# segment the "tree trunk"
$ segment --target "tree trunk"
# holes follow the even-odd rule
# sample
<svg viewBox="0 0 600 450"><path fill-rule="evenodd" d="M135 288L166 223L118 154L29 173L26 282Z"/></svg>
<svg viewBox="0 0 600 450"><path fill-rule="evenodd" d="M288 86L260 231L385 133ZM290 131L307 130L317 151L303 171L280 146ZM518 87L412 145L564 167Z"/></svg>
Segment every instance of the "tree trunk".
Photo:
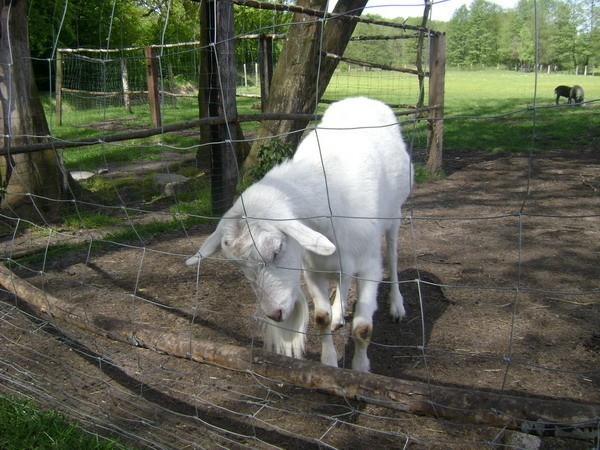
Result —
<svg viewBox="0 0 600 450"><path fill-rule="evenodd" d="M27 21L27 0L4 0L1 7L0 22L0 133L2 137L0 147L10 152L0 159L0 210L4 214L8 214L35 221L48 220L56 216L60 203L53 200L64 198L68 187L67 182L68 178L59 155L55 150L47 150L34 153L10 154L11 147L47 141L49 134L49 129L35 83L30 55Z"/></svg>
<svg viewBox="0 0 600 450"><path fill-rule="evenodd" d="M266 112L273 113L313 113L339 62L338 60L323 57L321 51L342 55L355 28L357 22L340 18L323 22L314 17L295 12L286 41L273 75ZM264 142L263 138L278 136L281 141L295 148L300 140L302 134L296 132L308 126L308 119L295 120L263 121L250 152L244 163L242 172L245 173L256 161L256 156L260 147ZM338 0L333 13L360 16L368 0ZM324 11L327 2L322 0L299 0L297 5Z"/></svg>

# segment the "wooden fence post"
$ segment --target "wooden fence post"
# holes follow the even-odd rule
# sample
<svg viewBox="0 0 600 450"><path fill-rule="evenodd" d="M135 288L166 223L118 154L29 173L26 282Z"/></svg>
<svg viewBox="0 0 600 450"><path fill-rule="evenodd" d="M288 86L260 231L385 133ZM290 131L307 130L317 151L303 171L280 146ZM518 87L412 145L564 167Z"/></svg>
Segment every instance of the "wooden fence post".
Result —
<svg viewBox="0 0 600 450"><path fill-rule="evenodd" d="M231 0L210 1L201 3L201 28L203 32L201 48L201 68L199 94L200 117L223 117L230 121L237 118L235 54L233 19L233 4ZM227 211L233 203L238 179L238 167L236 155L237 128L235 124L226 123L221 125L210 125L201 129L202 142L211 144L211 203L213 212L220 215Z"/></svg>
<svg viewBox="0 0 600 450"><path fill-rule="evenodd" d="M147 73L147 80L148 96L151 120L154 127L158 127L162 126L162 121L160 108L158 68L156 50L152 47L146 47L145 50Z"/></svg>
<svg viewBox="0 0 600 450"><path fill-rule="evenodd" d="M56 56L56 70L55 93L55 101L56 125L61 126L62 124L62 95L63 73L63 57L62 52L58 48Z"/></svg>
<svg viewBox="0 0 600 450"><path fill-rule="evenodd" d="M424 43L426 35L424 31L420 31L418 35L418 39L416 61L416 66L419 85L419 95L416 103L417 108L422 108L424 101L425 75L423 68L423 59ZM427 22L428 22L432 5L432 0L425 0L425 5L421 23L422 28L427 27ZM426 34L431 38L431 32Z"/></svg>
<svg viewBox="0 0 600 450"><path fill-rule="evenodd" d="M430 69L429 92L428 102L430 107L434 106L437 107L429 112L428 154L427 169L430 174L434 174L442 169L443 136L444 126L443 120L444 114L444 93L446 53L446 37L444 34L430 36Z"/></svg>
<svg viewBox="0 0 600 450"><path fill-rule="evenodd" d="M273 37L261 34L259 38L259 55L261 102L261 108L262 112L265 112L270 88L273 75Z"/></svg>
<svg viewBox="0 0 600 450"><path fill-rule="evenodd" d="M131 114L132 112L130 99L129 88L129 82L127 65L125 57L120 61L121 69L121 79L122 83L123 95L124 105L128 113Z"/></svg>

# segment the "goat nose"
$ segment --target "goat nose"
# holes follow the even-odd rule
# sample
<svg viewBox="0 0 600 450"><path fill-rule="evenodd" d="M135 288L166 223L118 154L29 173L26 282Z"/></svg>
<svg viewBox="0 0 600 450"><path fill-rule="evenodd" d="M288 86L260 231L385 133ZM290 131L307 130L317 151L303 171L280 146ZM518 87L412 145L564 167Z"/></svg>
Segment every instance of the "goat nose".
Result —
<svg viewBox="0 0 600 450"><path fill-rule="evenodd" d="M282 319L282 310L280 309L278 309L274 311L267 315L269 318L277 322L280 322Z"/></svg>

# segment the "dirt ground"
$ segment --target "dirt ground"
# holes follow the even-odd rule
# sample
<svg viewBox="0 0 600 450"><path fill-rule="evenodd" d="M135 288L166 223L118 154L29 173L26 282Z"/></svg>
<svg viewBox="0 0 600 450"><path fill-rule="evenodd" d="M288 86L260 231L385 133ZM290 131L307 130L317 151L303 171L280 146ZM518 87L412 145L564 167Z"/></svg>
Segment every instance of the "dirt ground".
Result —
<svg viewBox="0 0 600 450"><path fill-rule="evenodd" d="M399 239L400 278L408 315L399 325L388 316L386 282L381 285L370 354L373 374L470 389L600 404L600 151L586 149L568 154L560 150L532 156L445 155L446 178L417 185L407 205ZM507 443L502 429L458 423L398 412L350 399L340 398L266 379L245 371L234 371L173 357L106 339L55 320L5 292L0 303L0 391L22 393L46 406L59 408L91 428L150 448L363 448L500 448ZM121 245L86 248L55 260L14 268L18 275L64 301L84 308L90 317L129 323L135 328L151 327L187 336L246 347L262 347L262 313L241 272L229 263L217 260L203 261L199 275L183 261L196 250L215 225L208 224ZM57 239L28 231L17 237L5 235L0 244L5 256ZM341 366L349 368L352 352L348 324L334 336ZM544 448L589 448L590 442L545 436ZM310 324L307 359L319 360L318 338ZM83 231L65 235L77 240L94 240Z"/></svg>

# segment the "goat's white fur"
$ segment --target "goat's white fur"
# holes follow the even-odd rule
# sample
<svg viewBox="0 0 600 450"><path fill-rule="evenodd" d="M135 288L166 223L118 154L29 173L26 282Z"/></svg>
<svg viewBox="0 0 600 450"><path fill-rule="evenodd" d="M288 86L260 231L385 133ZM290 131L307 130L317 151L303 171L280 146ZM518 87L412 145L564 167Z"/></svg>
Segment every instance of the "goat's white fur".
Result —
<svg viewBox="0 0 600 450"><path fill-rule="evenodd" d="M412 167L395 116L389 107L378 101L360 97L347 99L333 104L327 109L320 125L301 142L294 157L273 168L264 178L246 190L221 220L216 230L203 244L196 255L188 259L187 265L197 264L201 258L211 256L220 248L226 258L237 262L250 282L269 321L265 340L267 348L288 356L303 357L309 309L300 287L302 272L315 307L314 315L322 341L321 362L337 367L337 356L331 332L343 326L347 295L352 279L356 277L358 293L352 328L355 350L352 366L355 370L370 371L367 349L372 331L372 317L377 308L376 296L383 269L379 237L385 234L390 278L390 313L395 320L405 316L403 300L399 290L397 272L397 239L402 207L412 188ZM332 277L337 288L332 308L329 299L329 282Z"/></svg>

